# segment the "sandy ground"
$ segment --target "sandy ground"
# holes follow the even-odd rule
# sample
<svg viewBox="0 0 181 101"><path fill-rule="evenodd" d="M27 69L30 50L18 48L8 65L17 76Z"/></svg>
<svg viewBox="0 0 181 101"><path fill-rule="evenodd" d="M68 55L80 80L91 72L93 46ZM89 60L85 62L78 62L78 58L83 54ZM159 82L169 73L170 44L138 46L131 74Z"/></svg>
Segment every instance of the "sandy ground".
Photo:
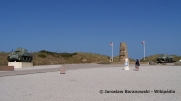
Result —
<svg viewBox="0 0 181 101"><path fill-rule="evenodd" d="M66 73L61 75L59 71L39 73L29 74L24 75L4 76L0 77L0 91L1 89L0 96L0 100L3 101L180 101L181 97L181 66L154 66L144 65L140 66L140 71L134 71L134 65L130 65L130 70L123 70L123 65L109 65L87 64L73 64L71 65L63 65L66 69ZM19 69L15 71L28 70L29 71L42 68L44 69L53 68L59 68L56 66L44 66L40 67L38 66L34 68ZM165 91L165 93L161 92L157 93L154 91L161 91ZM130 91L139 91L137 92L128 92ZM3 73L5 72L0 72L0 74Z"/></svg>

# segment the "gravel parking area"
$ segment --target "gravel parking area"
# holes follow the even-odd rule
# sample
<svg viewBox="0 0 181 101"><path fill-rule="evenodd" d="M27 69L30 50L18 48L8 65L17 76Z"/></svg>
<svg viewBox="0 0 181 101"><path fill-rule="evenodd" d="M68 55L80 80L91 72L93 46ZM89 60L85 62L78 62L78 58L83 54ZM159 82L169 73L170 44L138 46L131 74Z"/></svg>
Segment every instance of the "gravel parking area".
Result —
<svg viewBox="0 0 181 101"><path fill-rule="evenodd" d="M0 77L0 100L3 101L180 101L181 97L181 66L145 66L147 65L140 66L140 70L138 71L133 70L135 65L130 65L130 70L123 70L124 67L119 65L111 66L105 65L106 68L104 68L104 65L93 65L102 68L97 68L77 69L67 70L65 74L60 74L60 71L42 73L22 75L10 76ZM89 66L89 63L83 66Z"/></svg>

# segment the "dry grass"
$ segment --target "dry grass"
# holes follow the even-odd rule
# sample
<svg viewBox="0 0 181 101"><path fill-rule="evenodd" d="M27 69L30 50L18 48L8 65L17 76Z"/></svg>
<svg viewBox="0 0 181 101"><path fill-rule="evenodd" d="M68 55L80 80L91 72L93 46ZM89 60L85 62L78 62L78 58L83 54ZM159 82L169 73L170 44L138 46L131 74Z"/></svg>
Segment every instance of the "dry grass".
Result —
<svg viewBox="0 0 181 101"><path fill-rule="evenodd" d="M117 56L113 58L114 60L114 62L119 62L119 56ZM131 58L129 58L130 63L131 62L135 62L135 60Z"/></svg>
<svg viewBox="0 0 181 101"><path fill-rule="evenodd" d="M31 54L33 54L33 61L32 61L34 65L46 65L61 64L65 64L82 63L93 63L104 62L108 62L109 60L108 56L106 56L98 54L88 53L84 53L80 52L75 54L76 55L68 56L63 56L59 53L48 54L46 53L36 52ZM9 53L1 52L0 53L0 65L6 65L8 64L7 57ZM69 54L68 52L67 54Z"/></svg>
<svg viewBox="0 0 181 101"><path fill-rule="evenodd" d="M0 52L0 65L2 66L3 65L7 65L8 63L7 59L8 53L4 52Z"/></svg>
<svg viewBox="0 0 181 101"><path fill-rule="evenodd" d="M151 62L150 61L156 62L157 61L157 57L161 54L156 54L154 55L153 55L145 57L145 61L144 60L144 58L143 58L139 61L143 62ZM177 61L179 61L181 58L181 56L173 55L171 56L174 56L174 60Z"/></svg>
<svg viewBox="0 0 181 101"><path fill-rule="evenodd" d="M85 53L81 52L73 53L62 53L48 52L48 50L46 54L46 52L36 52L32 53L33 55L33 61L32 61L34 65L46 65L61 64L65 64L82 63L98 63L103 62L108 63L110 58L110 57L104 55L92 53ZM0 65L3 66L1 65L6 65L8 64L7 57L9 53L4 52L0 52ZM156 61L156 59L158 56L158 54L154 55L152 55L148 57L145 58L146 61L145 62L146 63L150 61ZM179 61L181 58L181 56L172 55L174 56L176 61ZM118 57L114 57L114 63L119 63L119 57L117 56ZM130 63L134 63L135 61L135 60L130 58L129 57ZM141 59L141 62L144 62L143 59Z"/></svg>

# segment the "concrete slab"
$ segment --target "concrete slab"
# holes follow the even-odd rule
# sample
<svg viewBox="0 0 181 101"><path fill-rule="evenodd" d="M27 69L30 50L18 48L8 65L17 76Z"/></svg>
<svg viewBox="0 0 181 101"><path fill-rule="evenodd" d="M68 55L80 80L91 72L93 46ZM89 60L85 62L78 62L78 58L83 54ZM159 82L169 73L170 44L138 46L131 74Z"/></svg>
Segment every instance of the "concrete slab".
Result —
<svg viewBox="0 0 181 101"><path fill-rule="evenodd" d="M33 63L29 62L8 62L8 66L14 66L14 68L19 68L32 67L33 65Z"/></svg>

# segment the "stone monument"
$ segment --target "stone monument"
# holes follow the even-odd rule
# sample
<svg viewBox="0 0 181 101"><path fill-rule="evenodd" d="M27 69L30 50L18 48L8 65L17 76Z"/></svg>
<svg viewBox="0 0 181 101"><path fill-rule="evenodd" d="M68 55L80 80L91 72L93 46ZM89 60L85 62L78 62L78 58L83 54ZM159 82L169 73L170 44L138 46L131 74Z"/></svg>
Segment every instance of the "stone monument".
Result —
<svg viewBox="0 0 181 101"><path fill-rule="evenodd" d="M60 69L60 74L65 74L65 69L61 64Z"/></svg>
<svg viewBox="0 0 181 101"><path fill-rule="evenodd" d="M127 46L125 42L121 42L120 45L119 58L120 63L121 62L124 62L127 57L128 59L128 53ZM129 59L128 60L129 62Z"/></svg>
<svg viewBox="0 0 181 101"><path fill-rule="evenodd" d="M125 60L124 66L124 70L130 70L129 65L129 59L127 57Z"/></svg>

